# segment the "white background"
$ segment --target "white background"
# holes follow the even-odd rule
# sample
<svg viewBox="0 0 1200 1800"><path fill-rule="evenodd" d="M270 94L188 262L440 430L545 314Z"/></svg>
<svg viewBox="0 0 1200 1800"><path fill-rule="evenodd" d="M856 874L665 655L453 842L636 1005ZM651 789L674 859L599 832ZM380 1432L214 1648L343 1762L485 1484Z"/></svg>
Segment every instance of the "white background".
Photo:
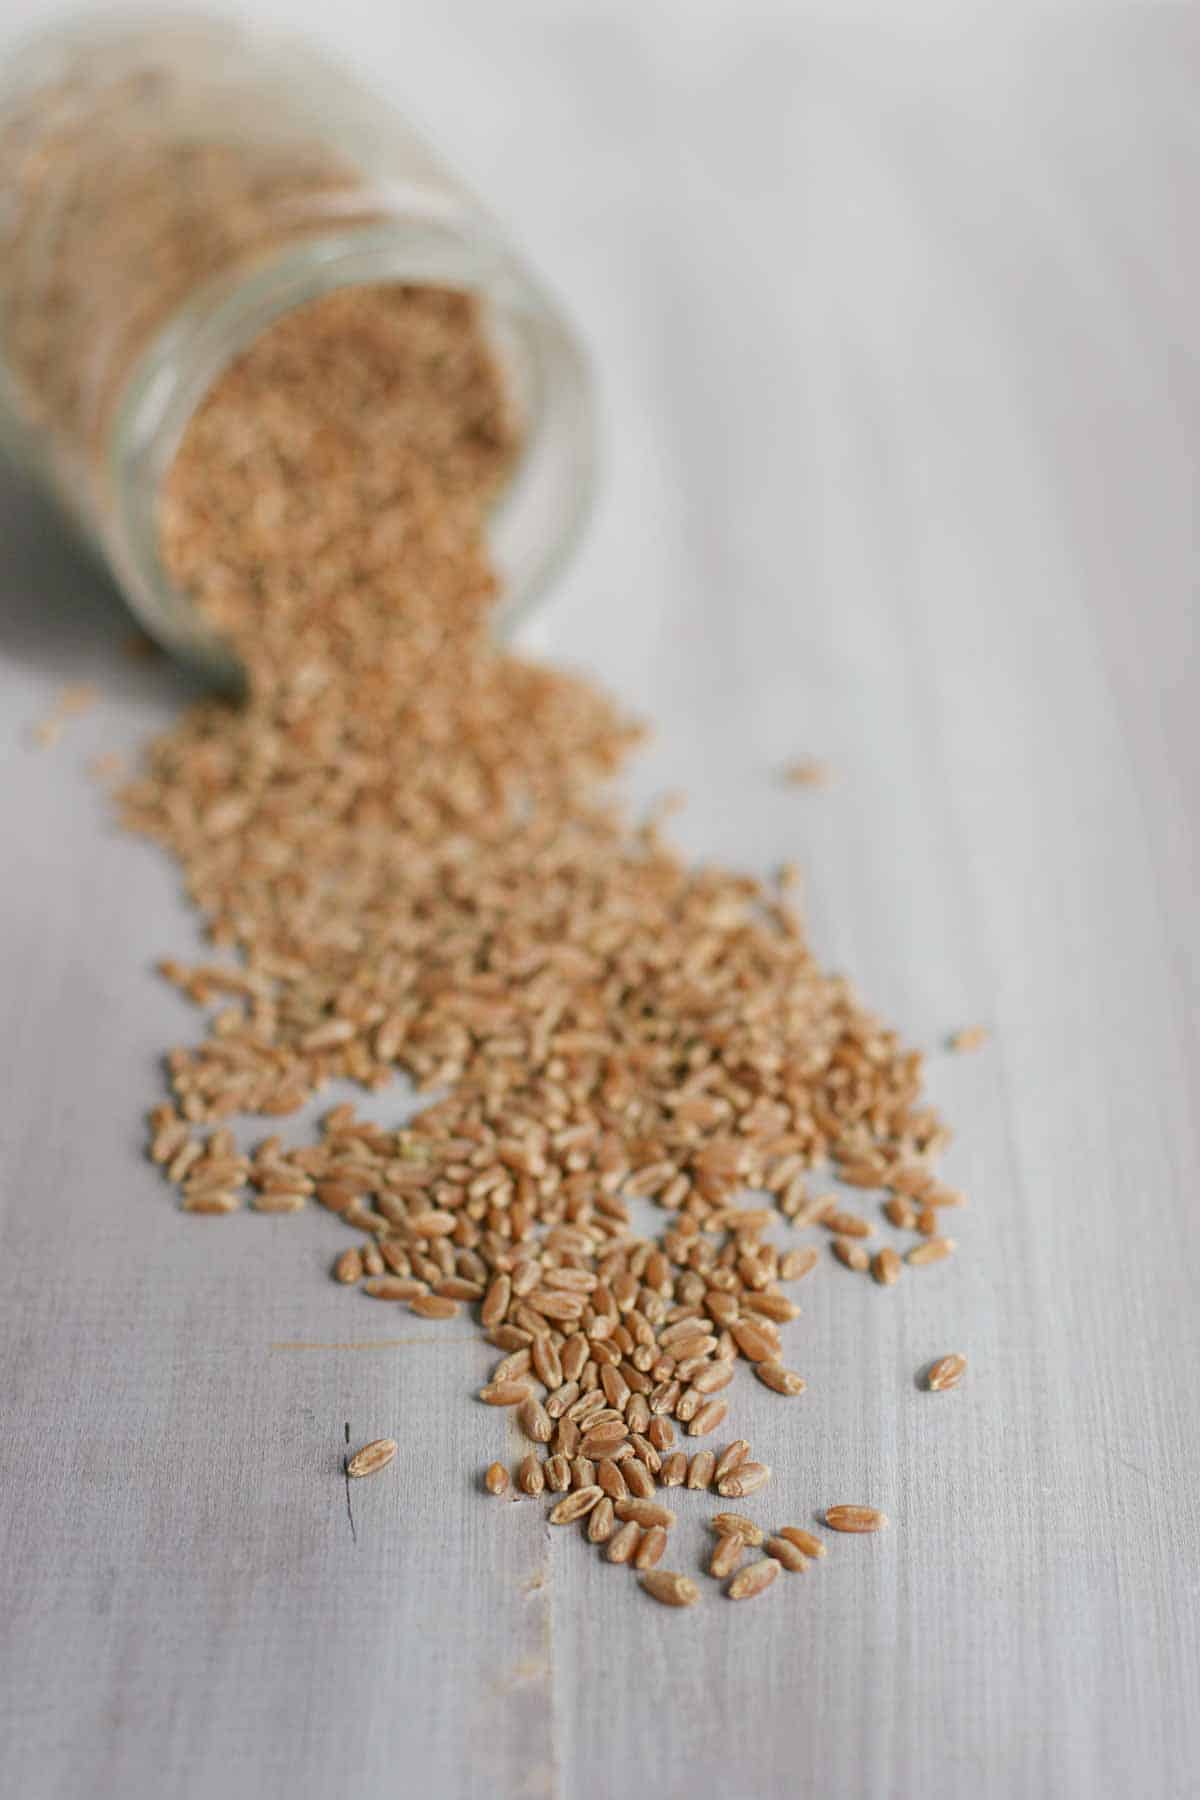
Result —
<svg viewBox="0 0 1200 1800"><path fill-rule="evenodd" d="M885 1537L834 1541L822 1566L736 1608L709 1582L694 1613L664 1613L538 1508L481 1499L478 1469L515 1448L470 1394L488 1359L470 1331L387 1315L326 1279L343 1231L332 1218L187 1220L140 1157L142 1109L160 1092L156 1056L197 1024L150 967L198 942L169 866L117 832L83 764L96 750L133 749L187 692L182 675L129 663L106 589L26 487L0 480L0 1792L29 1800L436 1796L880 1797L1185 1796L1197 1791L1200 1179L1196 897L1200 834L1196 643L1198 20L1193 8L1103 7L992 24L960 8L454 2L427 8L311 2L257 12L309 25L388 86L495 208L578 321L600 373L607 482L587 545L529 635L535 648L594 670L658 723L637 791L688 788L687 846L758 869L799 858L817 948L930 1055L931 1088L958 1130L947 1172L970 1192L957 1259L883 1292L830 1265L810 1279L788 1349L811 1391L787 1406L739 1377L735 1420L777 1473L757 1513L800 1524L830 1500L874 1501L893 1516ZM399 1437L398 1465L356 1492L353 1542L339 1467L344 1426ZM28 732L67 679L96 680L103 702L51 752L31 749ZM789 792L772 771L806 752L829 758L839 777L828 793ZM956 1347L972 1360L960 1393L922 1395L914 1372ZM685 1496L671 1560L694 1570L710 1503ZM945 1057L944 1033L980 1021L995 1035L978 1057ZM4 35L55 9L6 0Z"/></svg>

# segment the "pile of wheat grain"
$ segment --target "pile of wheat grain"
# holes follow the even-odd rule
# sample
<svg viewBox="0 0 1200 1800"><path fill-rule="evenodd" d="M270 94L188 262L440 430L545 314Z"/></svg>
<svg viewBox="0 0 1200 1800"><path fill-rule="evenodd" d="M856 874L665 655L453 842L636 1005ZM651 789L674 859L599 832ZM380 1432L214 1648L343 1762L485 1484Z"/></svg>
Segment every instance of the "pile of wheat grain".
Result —
<svg viewBox="0 0 1200 1800"><path fill-rule="evenodd" d="M817 1263L811 1240L781 1252L765 1240L773 1221L824 1229L842 1262L894 1284L904 1263L866 1215L809 1188L822 1166L853 1187L888 1191L885 1221L917 1236L906 1260L931 1263L950 1251L938 1215L962 1199L933 1173L946 1131L921 1099L921 1058L866 1010L846 981L819 968L784 891L728 869L689 866L651 825L629 824L609 788L638 731L589 683L497 648L488 631L496 587L485 544L486 509L517 452L517 431L473 301L438 289L383 287L327 297L275 324L222 377L190 426L162 496L162 545L168 569L236 649L251 678L245 701L199 704L153 745L123 804L125 821L171 849L222 959L164 970L210 1017L203 1041L168 1056L174 1099L153 1111L151 1150L195 1213L328 1207L359 1235L335 1262L336 1279L431 1318L472 1306L503 1358L480 1399L516 1410L530 1448L515 1477L519 1491L562 1493L550 1517L581 1522L612 1559L652 1571L672 1518L656 1491L684 1483L735 1498L760 1490L770 1473L743 1441L686 1456L675 1440L718 1432L738 1359L783 1398L805 1386L782 1362L781 1328L798 1310L781 1290ZM291 1150L271 1136L244 1155L225 1121L242 1114L291 1114L334 1079L379 1090L400 1073L437 1097L405 1127L387 1130L340 1104L325 1116L319 1140ZM653 1199L666 1217L653 1240L632 1230L629 1200ZM679 1605L693 1584L665 1573L648 1590ZM736 1594L759 1592L770 1576L741 1574ZM507 1470L494 1465L486 1486L508 1490Z"/></svg>

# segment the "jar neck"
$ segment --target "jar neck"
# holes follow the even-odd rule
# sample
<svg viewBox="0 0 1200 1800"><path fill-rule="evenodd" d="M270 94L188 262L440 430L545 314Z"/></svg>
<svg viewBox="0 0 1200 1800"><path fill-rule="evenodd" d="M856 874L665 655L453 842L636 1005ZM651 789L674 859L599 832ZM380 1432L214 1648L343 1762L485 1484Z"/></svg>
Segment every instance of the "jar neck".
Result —
<svg viewBox="0 0 1200 1800"><path fill-rule="evenodd" d="M556 308L517 260L486 231L475 214L447 213L403 212L295 241L251 266L217 278L196 292L160 331L133 369L115 414L99 479L105 489L93 515L105 520L105 547L134 610L149 630L218 685L236 688L241 672L188 597L172 585L160 556L158 510L162 485L195 410L230 363L276 320L299 306L343 288L390 283L448 286L479 295L519 420L522 450L489 520L489 539L504 592L496 620L501 633L509 633L540 597L575 542L587 510L593 475L593 421L587 360Z"/></svg>

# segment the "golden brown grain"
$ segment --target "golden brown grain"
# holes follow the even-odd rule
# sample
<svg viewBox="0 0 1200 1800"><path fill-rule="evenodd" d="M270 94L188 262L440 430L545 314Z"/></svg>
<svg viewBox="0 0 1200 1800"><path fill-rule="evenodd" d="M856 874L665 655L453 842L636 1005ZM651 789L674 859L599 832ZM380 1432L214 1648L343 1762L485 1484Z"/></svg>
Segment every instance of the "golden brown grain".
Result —
<svg viewBox="0 0 1200 1800"><path fill-rule="evenodd" d="M818 1558L826 1555L826 1545L812 1533L803 1529L788 1526L781 1528L778 1536L791 1544L808 1558Z"/></svg>
<svg viewBox="0 0 1200 1800"><path fill-rule="evenodd" d="M509 1472L502 1463L494 1462L486 1470L484 1480L487 1491L494 1495L502 1495L507 1491L510 1483Z"/></svg>
<svg viewBox="0 0 1200 1800"><path fill-rule="evenodd" d="M723 1536L740 1536L751 1548L763 1544L763 1532L757 1524L744 1515L729 1511L724 1511L713 1515L710 1523L714 1531Z"/></svg>
<svg viewBox="0 0 1200 1800"><path fill-rule="evenodd" d="M633 1521L648 1528L657 1526L669 1531L676 1523L676 1514L670 1509L656 1502L633 1497L613 1502L616 1517L623 1521Z"/></svg>
<svg viewBox="0 0 1200 1800"><path fill-rule="evenodd" d="M728 1413L728 1404L724 1399L715 1398L708 1401L698 1409L688 1425L688 1434L692 1436L706 1435L717 1429Z"/></svg>
<svg viewBox="0 0 1200 1800"><path fill-rule="evenodd" d="M885 1246L876 1253L872 1261L872 1273L877 1283L887 1286L893 1285L899 1280L903 1265L899 1255L891 1246Z"/></svg>
<svg viewBox="0 0 1200 1800"><path fill-rule="evenodd" d="M571 1487L572 1473L570 1462L566 1455L557 1452L547 1457L543 1465L543 1472L546 1489L555 1492L565 1492Z"/></svg>
<svg viewBox="0 0 1200 1800"><path fill-rule="evenodd" d="M685 1451L675 1451L664 1459L659 1475L659 1484L664 1487L671 1487L683 1485L688 1471L688 1461Z"/></svg>
<svg viewBox="0 0 1200 1800"><path fill-rule="evenodd" d="M511 1296L511 1282L509 1276L503 1272L495 1275L488 1287L482 1303L480 1316L482 1324L489 1329L502 1321L507 1312Z"/></svg>
<svg viewBox="0 0 1200 1800"><path fill-rule="evenodd" d="M789 1539L780 1534L766 1538L764 1546L767 1555L777 1561L786 1569L792 1572L801 1572L809 1567L809 1558Z"/></svg>
<svg viewBox="0 0 1200 1800"><path fill-rule="evenodd" d="M478 1299L482 1291L478 1283L458 1276L447 1276L434 1284L433 1292L440 1297L461 1301L472 1301Z"/></svg>
<svg viewBox="0 0 1200 1800"><path fill-rule="evenodd" d="M770 1479L770 1467L755 1461L749 1461L742 1464L717 1484L717 1492L724 1498L744 1498L762 1489Z"/></svg>
<svg viewBox="0 0 1200 1800"><path fill-rule="evenodd" d="M828 786L832 779L832 771L829 764L819 759L811 757L803 757L786 764L780 772L780 779L788 786L815 788Z"/></svg>
<svg viewBox="0 0 1200 1800"><path fill-rule="evenodd" d="M604 1492L607 1502L653 1504L656 1483L709 1487L717 1458L672 1451L675 1425L696 1436L721 1425L737 1359L778 1393L802 1390L781 1360L781 1331L797 1310L778 1288L816 1266L813 1247L776 1252L767 1229L781 1214L798 1228L825 1219L850 1267L867 1267L866 1222L804 1186L815 1168L933 1206L943 1127L920 1100L920 1059L815 960L793 904L775 888L718 866L690 867L653 824L629 827L606 790L639 733L593 685L497 647L487 513L518 453L516 419L478 301L445 289L394 284L329 295L271 325L228 367L192 415L161 492L159 544L167 575L243 664L244 696L200 701L155 742L121 800L123 820L177 857L215 950L212 960L163 972L209 1018L197 1041L167 1057L173 1104L152 1122L152 1142L189 1210L232 1211L248 1184L266 1209L317 1202L367 1241L335 1264L336 1278L440 1320L475 1302L490 1342L513 1358L480 1392L553 1455L520 1463L521 1491ZM292 1114L333 1082L379 1091L399 1073L426 1097L408 1124L373 1124L343 1102L294 1150L277 1138L240 1159L231 1140L190 1153L191 1140L241 1114ZM46 376L50 411L70 410L85 333ZM257 211L235 158L212 172L243 230ZM171 278L210 273L201 231L193 249L169 236ZM746 1460L720 1477L722 1494L754 1493L770 1471ZM638 1236L627 1199L641 1193L665 1215L660 1233ZM169 173L141 171L161 225Z"/></svg>
<svg viewBox="0 0 1200 1800"><path fill-rule="evenodd" d="M810 1245L783 1253L779 1265L779 1280L792 1281L801 1279L815 1268L819 1260L818 1251Z"/></svg>
<svg viewBox="0 0 1200 1800"><path fill-rule="evenodd" d="M850 1504L840 1504L826 1509L825 1522L831 1529L845 1533L867 1533L879 1531L889 1524L886 1515L874 1508Z"/></svg>
<svg viewBox="0 0 1200 1800"><path fill-rule="evenodd" d="M577 1490L596 1485L596 1467L594 1462L586 1456L578 1455L571 1459L571 1476L572 1486Z"/></svg>
<svg viewBox="0 0 1200 1800"><path fill-rule="evenodd" d="M228 1190L214 1189L204 1189L185 1194L181 1202L181 1209L190 1213L221 1215L237 1210L240 1204L237 1194Z"/></svg>
<svg viewBox="0 0 1200 1800"><path fill-rule="evenodd" d="M612 1563L621 1564L629 1562L636 1550L641 1538L642 1529L637 1522L631 1520L619 1526L608 1540L605 1551L606 1559Z"/></svg>
<svg viewBox="0 0 1200 1800"><path fill-rule="evenodd" d="M479 1392L478 1398L488 1405L505 1407L521 1405L531 1394L532 1388L528 1382L517 1380L502 1380L485 1385Z"/></svg>
<svg viewBox="0 0 1200 1800"><path fill-rule="evenodd" d="M334 1279L343 1284L352 1284L360 1281L363 1272L361 1252L356 1248L352 1247L341 1252L334 1264L333 1271Z"/></svg>
<svg viewBox="0 0 1200 1800"><path fill-rule="evenodd" d="M946 1259L952 1254L955 1247L954 1240L944 1237L931 1237L926 1242L913 1247L907 1252L905 1260L915 1266L924 1266Z"/></svg>
<svg viewBox="0 0 1200 1800"><path fill-rule="evenodd" d="M988 1041L988 1030L979 1024L957 1030L947 1040L948 1049L955 1052L967 1052L979 1049Z"/></svg>
<svg viewBox="0 0 1200 1800"><path fill-rule="evenodd" d="M729 1599L738 1600L759 1595L774 1582L779 1572L779 1562L769 1557L764 1557L740 1570L733 1577L725 1591Z"/></svg>
<svg viewBox="0 0 1200 1800"><path fill-rule="evenodd" d="M735 1343L742 1354L753 1362L770 1360L778 1353L779 1345L777 1336L767 1329L766 1321L736 1321L730 1328Z"/></svg>
<svg viewBox="0 0 1200 1800"><path fill-rule="evenodd" d="M743 1305L746 1311L762 1318L766 1318L776 1323L786 1323L801 1315L801 1307L776 1292L758 1292L750 1291L743 1294Z"/></svg>
<svg viewBox="0 0 1200 1800"><path fill-rule="evenodd" d="M625 1499L629 1492L627 1484L618 1464L608 1457L597 1462L597 1482L606 1494L615 1499Z"/></svg>
<svg viewBox="0 0 1200 1800"><path fill-rule="evenodd" d="M745 1439L736 1439L729 1444L717 1459L713 1471L712 1479L718 1482L748 1460L751 1448Z"/></svg>
<svg viewBox="0 0 1200 1800"><path fill-rule="evenodd" d="M959 1386L966 1371L967 1363L966 1357L960 1353L951 1353L938 1359L929 1369L926 1378L926 1387L932 1391L944 1391Z"/></svg>
<svg viewBox="0 0 1200 1800"><path fill-rule="evenodd" d="M608 1456L629 1437L629 1428L623 1420L604 1422L589 1429L585 1434L582 1441L582 1450L585 1455L602 1458Z"/></svg>
<svg viewBox="0 0 1200 1800"><path fill-rule="evenodd" d="M645 1592L661 1604L676 1607L689 1607L699 1600L699 1589L694 1581L680 1573L655 1569L642 1574L641 1585Z"/></svg>
<svg viewBox="0 0 1200 1800"><path fill-rule="evenodd" d="M734 1571L741 1561L747 1547L748 1540L740 1534L730 1533L719 1537L711 1555L708 1567L709 1574L718 1579L723 1579Z"/></svg>
<svg viewBox="0 0 1200 1800"><path fill-rule="evenodd" d="M386 1467L396 1456L398 1447L396 1441L389 1439L380 1439L371 1442L361 1448L345 1462L346 1475L355 1479L367 1477Z"/></svg>
<svg viewBox="0 0 1200 1800"><path fill-rule="evenodd" d="M553 1431L553 1424L544 1406L531 1394L519 1404L515 1413L519 1427L526 1437L537 1444L545 1444L549 1442Z"/></svg>
<svg viewBox="0 0 1200 1800"><path fill-rule="evenodd" d="M696 1393L705 1396L710 1396L728 1386L733 1378L733 1369L730 1361L720 1361L706 1364L689 1377Z"/></svg>
<svg viewBox="0 0 1200 1800"><path fill-rule="evenodd" d="M873 1235L873 1226L859 1215L843 1210L830 1210L821 1221L827 1229L843 1238L865 1238Z"/></svg>
<svg viewBox="0 0 1200 1800"><path fill-rule="evenodd" d="M759 1380L775 1392L786 1397L794 1397L806 1391L807 1382L797 1373L787 1369L780 1364L772 1361L754 1364L754 1373Z"/></svg>
<svg viewBox="0 0 1200 1800"><path fill-rule="evenodd" d="M862 1244L852 1239L838 1237L833 1240L832 1248L836 1256L849 1268L859 1272L864 1271L869 1267L870 1255Z"/></svg>
<svg viewBox="0 0 1200 1800"><path fill-rule="evenodd" d="M697 1453L691 1457L687 1468L686 1485L691 1490L703 1490L708 1488L712 1482L716 1464L715 1452L705 1450Z"/></svg>
<svg viewBox="0 0 1200 1800"><path fill-rule="evenodd" d="M542 1464L533 1453L529 1453L522 1460L518 1467L517 1482L522 1491L528 1495L535 1496L544 1492L545 1480Z"/></svg>
<svg viewBox="0 0 1200 1800"><path fill-rule="evenodd" d="M588 1512L587 1537L592 1543L607 1543L612 1536L615 1528L613 1501L606 1495Z"/></svg>
<svg viewBox="0 0 1200 1800"><path fill-rule="evenodd" d="M555 1525L569 1524L584 1516L605 1497L602 1490L596 1485L579 1488L569 1493L552 1508L548 1516L549 1523Z"/></svg>
<svg viewBox="0 0 1200 1800"><path fill-rule="evenodd" d="M650 1500L655 1492L656 1483L653 1475L641 1461L630 1456L622 1465L622 1472L630 1493L634 1498Z"/></svg>
<svg viewBox="0 0 1200 1800"><path fill-rule="evenodd" d="M362 1290L372 1298L390 1301L415 1301L425 1297L425 1284L418 1280L389 1275L380 1275L365 1282Z"/></svg>
<svg viewBox="0 0 1200 1800"><path fill-rule="evenodd" d="M910 1201L901 1195L892 1195L883 1205L883 1211L890 1222L899 1229L914 1230L916 1221L916 1212Z"/></svg>
<svg viewBox="0 0 1200 1800"><path fill-rule="evenodd" d="M426 1319L444 1320L456 1316L459 1310L458 1303L453 1300L430 1294L419 1294L409 1302L410 1311Z"/></svg>
<svg viewBox="0 0 1200 1800"><path fill-rule="evenodd" d="M655 1416L649 1422L647 1429L647 1436L653 1447L661 1453L671 1450L674 1444L674 1429L667 1417Z"/></svg>
<svg viewBox="0 0 1200 1800"><path fill-rule="evenodd" d="M645 1531L634 1555L634 1566L641 1571L655 1567L661 1560L667 1546L667 1533L662 1527L654 1526Z"/></svg>

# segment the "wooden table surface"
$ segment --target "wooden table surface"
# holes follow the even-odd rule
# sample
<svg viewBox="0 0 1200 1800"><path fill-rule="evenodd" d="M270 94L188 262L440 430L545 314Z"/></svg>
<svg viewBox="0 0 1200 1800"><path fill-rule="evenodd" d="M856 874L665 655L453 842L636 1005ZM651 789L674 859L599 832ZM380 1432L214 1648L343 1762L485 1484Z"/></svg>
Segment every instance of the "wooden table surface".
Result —
<svg viewBox="0 0 1200 1800"><path fill-rule="evenodd" d="M734 1419L777 1473L756 1512L774 1526L840 1499L881 1504L893 1524L880 1538L834 1540L822 1565L744 1608L708 1584L692 1614L662 1612L539 1507L481 1498L481 1465L515 1450L505 1420L470 1399L489 1358L473 1329L387 1315L327 1279L344 1234L332 1217L185 1219L141 1156L143 1108L159 1095L158 1055L196 1025L150 964L198 943L170 866L116 830L87 758L135 748L187 695L184 677L123 655L124 623L100 580L19 480L0 489L0 1793L29 1800L462 1796L996 1800L1194 1795L1200 1782L1200 1200L1197 882L1200 877L1200 688L1196 660L1198 373L1196 11L1130 7L989 27L956 9L919 8L902 30L871 11L795 6L465 4L372 23L366 0L351 0L323 25L393 84L495 202L575 313L595 352L605 416L607 483L588 544L529 635L534 648L594 670L658 723L636 791L690 790L679 832L690 850L764 870L786 855L803 863L814 943L929 1055L930 1088L957 1130L947 1173L970 1193L957 1259L883 1290L830 1264L811 1278L787 1350L811 1389L788 1406L739 1375ZM29 740L63 683L87 678L102 696L51 751ZM399 1438L395 1468L348 1495L339 1470L349 1434ZM683 1494L672 1563L697 1568L710 1501ZM953 1348L971 1358L959 1393L924 1395L915 1372ZM837 779L820 793L786 789L774 771L803 753L828 759ZM945 1033L978 1022L993 1035L976 1056L946 1055Z"/></svg>

